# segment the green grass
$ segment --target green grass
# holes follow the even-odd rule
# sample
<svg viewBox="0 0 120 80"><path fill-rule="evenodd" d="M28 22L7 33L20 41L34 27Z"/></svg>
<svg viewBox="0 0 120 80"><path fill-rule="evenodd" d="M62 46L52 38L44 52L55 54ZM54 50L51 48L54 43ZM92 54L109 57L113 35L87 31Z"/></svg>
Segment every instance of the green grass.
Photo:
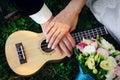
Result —
<svg viewBox="0 0 120 80"><path fill-rule="evenodd" d="M0 3L0 9L3 9L1 10L0 11L0 80L74 80L78 73L79 72L78 67L78 63L74 54L72 57L73 58L66 58L60 61L61 62L53 63L49 63L44 66L39 72L34 75L29 77L24 77L17 75L10 69L8 65L5 57L5 53L4 49L5 47L5 43L9 35L14 32L20 30L28 30L36 32L42 32L40 26L37 24L32 20L28 17L23 17L18 13L15 14L15 15L8 19L4 19L4 16L11 12L15 11L16 9L6 0L1 0ZM78 26L77 24L77 29L74 31L80 31L89 29L100 26L101 24L97 22L97 21L94 17L90 11L87 7L84 7L84 8L81 13L79 17ZM45 0L46 3L49 7L53 13L53 15L56 15L68 4L69 0Z"/></svg>

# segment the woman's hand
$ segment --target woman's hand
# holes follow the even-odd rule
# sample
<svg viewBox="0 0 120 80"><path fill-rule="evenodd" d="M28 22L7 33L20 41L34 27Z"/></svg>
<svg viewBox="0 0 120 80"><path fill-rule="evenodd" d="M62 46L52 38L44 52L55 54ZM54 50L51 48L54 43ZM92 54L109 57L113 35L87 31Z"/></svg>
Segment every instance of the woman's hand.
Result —
<svg viewBox="0 0 120 80"><path fill-rule="evenodd" d="M53 19L48 27L47 31L46 32L46 38L49 43L48 47L50 48L51 46L52 49L56 47L59 42L61 41L64 36L66 36L67 33L70 32L76 28L76 26L78 19L78 15L73 15L73 13L68 13L68 11L64 10L62 11Z"/></svg>
<svg viewBox="0 0 120 80"><path fill-rule="evenodd" d="M76 25L78 20L78 16L80 12L86 1L87 0L71 0L67 7L60 12L50 23L47 30L46 29L46 34L45 32L47 41L48 43L49 41L48 48L52 47L50 48L54 49L63 38L63 37L67 35L67 33L73 31L76 27Z"/></svg>
<svg viewBox="0 0 120 80"><path fill-rule="evenodd" d="M43 30L47 40L48 44L48 48L52 47L50 48L54 49L55 47L55 50L59 53L61 53L62 50L65 54L66 53L67 56L70 57L70 53L72 52L72 48L75 46L75 42L73 38L72 39L72 35L71 37L69 33L70 32L76 28L76 25L78 20L78 16L82 8L86 2L86 0L71 0L70 2L65 9L64 9L54 18L53 19L49 24L49 26L46 26L49 28L46 28Z"/></svg>
<svg viewBox="0 0 120 80"><path fill-rule="evenodd" d="M67 57L71 57L71 56L73 52L73 48L74 48L76 44L75 45L75 40L73 38L70 34L71 33L67 33L67 34L60 42L55 48L56 52L60 54L66 54Z"/></svg>

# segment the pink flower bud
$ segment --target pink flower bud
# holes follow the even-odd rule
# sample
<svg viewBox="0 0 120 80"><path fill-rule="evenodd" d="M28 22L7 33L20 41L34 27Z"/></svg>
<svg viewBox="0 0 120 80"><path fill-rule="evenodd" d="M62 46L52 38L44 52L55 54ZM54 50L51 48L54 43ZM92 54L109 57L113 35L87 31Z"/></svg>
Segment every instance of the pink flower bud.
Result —
<svg viewBox="0 0 120 80"><path fill-rule="evenodd" d="M84 47L88 45L87 44L83 42L82 42L78 44L77 47L77 49L78 47L80 51L83 52Z"/></svg>
<svg viewBox="0 0 120 80"><path fill-rule="evenodd" d="M98 43L96 42L91 43L91 46L94 46L96 49L98 47Z"/></svg>
<svg viewBox="0 0 120 80"><path fill-rule="evenodd" d="M97 51L97 53L99 53L106 57L110 56L109 55L108 51L107 50L102 48L98 48Z"/></svg>
<svg viewBox="0 0 120 80"><path fill-rule="evenodd" d="M118 64L115 68L115 70L114 74L120 77L120 65L119 67L120 64Z"/></svg>

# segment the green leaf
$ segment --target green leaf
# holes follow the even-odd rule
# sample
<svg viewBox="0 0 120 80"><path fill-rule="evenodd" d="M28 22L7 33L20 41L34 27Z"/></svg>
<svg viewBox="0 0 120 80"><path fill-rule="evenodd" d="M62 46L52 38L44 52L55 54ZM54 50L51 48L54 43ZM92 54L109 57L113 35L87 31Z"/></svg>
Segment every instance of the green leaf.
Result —
<svg viewBox="0 0 120 80"><path fill-rule="evenodd" d="M111 54L109 55L115 57L119 55L120 55L120 51L116 51Z"/></svg>
<svg viewBox="0 0 120 80"><path fill-rule="evenodd" d="M75 55L78 56L79 56L80 52L81 51L77 48L75 48L74 51Z"/></svg>

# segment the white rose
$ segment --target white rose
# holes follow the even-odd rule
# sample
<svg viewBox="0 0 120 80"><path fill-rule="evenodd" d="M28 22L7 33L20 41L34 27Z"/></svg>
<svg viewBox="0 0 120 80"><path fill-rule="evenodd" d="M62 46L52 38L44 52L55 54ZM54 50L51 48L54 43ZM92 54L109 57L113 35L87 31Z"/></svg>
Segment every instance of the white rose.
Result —
<svg viewBox="0 0 120 80"><path fill-rule="evenodd" d="M95 47L90 45L89 46L85 46L84 50L83 48L83 53L95 53L96 51Z"/></svg>
<svg viewBox="0 0 120 80"><path fill-rule="evenodd" d="M101 46L106 49L108 50L115 49L114 46L104 39L102 39L101 42Z"/></svg>
<svg viewBox="0 0 120 80"><path fill-rule="evenodd" d="M113 80L114 76L115 77L114 73L114 69L112 70L110 70L107 74L106 76L105 74L106 80Z"/></svg>
<svg viewBox="0 0 120 80"><path fill-rule="evenodd" d="M112 57L111 56L109 57L105 60L101 61L100 66L102 69L110 71L108 70L110 70L114 69L117 65L117 64L116 60Z"/></svg>

